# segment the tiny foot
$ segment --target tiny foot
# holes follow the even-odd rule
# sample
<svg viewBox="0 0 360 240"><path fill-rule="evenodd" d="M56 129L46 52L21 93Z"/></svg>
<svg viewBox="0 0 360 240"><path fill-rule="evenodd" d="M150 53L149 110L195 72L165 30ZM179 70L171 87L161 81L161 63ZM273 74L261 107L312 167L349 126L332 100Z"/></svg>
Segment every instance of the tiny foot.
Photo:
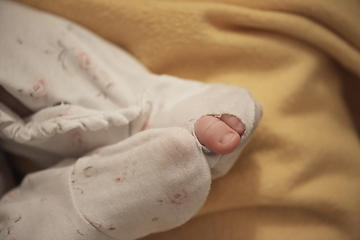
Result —
<svg viewBox="0 0 360 240"><path fill-rule="evenodd" d="M202 117L195 123L194 128L195 133L200 143L207 147L213 152L219 154L227 154L233 152L237 147L240 142L240 135L244 133L245 129L245 125L236 117L228 114L225 114L220 117L220 119L212 116L206 116Z"/></svg>

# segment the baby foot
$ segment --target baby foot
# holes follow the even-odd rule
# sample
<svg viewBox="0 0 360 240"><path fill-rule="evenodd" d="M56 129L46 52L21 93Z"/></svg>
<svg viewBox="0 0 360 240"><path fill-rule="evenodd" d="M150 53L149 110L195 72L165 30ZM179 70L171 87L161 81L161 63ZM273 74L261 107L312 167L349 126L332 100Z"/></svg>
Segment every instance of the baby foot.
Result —
<svg viewBox="0 0 360 240"><path fill-rule="evenodd" d="M236 149L240 142L240 135L244 133L245 129L245 125L236 117L228 114L224 114L219 118L211 116L203 116L195 123L194 127L194 131L200 143L206 147L213 152L219 154L228 154L232 152Z"/></svg>

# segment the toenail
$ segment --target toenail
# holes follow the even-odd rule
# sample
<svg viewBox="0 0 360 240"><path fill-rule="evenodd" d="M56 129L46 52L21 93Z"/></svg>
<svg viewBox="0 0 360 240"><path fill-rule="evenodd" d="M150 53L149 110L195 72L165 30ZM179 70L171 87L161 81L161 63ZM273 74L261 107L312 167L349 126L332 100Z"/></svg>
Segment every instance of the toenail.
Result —
<svg viewBox="0 0 360 240"><path fill-rule="evenodd" d="M226 144L234 140L237 136L237 134L231 133L226 133L228 134L224 134L220 140L220 143L225 144Z"/></svg>
<svg viewBox="0 0 360 240"><path fill-rule="evenodd" d="M244 132L245 128L244 124L240 121L237 126L237 130L242 132L243 130Z"/></svg>

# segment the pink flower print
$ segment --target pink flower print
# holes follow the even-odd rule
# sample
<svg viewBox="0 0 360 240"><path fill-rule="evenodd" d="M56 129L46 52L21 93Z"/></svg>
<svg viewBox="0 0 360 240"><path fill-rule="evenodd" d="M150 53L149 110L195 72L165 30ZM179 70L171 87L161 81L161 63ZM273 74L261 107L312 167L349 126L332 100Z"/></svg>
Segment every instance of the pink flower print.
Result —
<svg viewBox="0 0 360 240"><path fill-rule="evenodd" d="M142 127L141 130L142 131L150 129L151 127L149 123L150 122L145 122Z"/></svg>
<svg viewBox="0 0 360 240"><path fill-rule="evenodd" d="M109 76L102 68L95 64L88 53L82 51L78 54L77 55L77 61L79 65L80 69L86 72L90 75L92 80L96 81L98 80L107 81L109 80ZM107 84L105 88L107 89L108 88L112 86L112 84Z"/></svg>
<svg viewBox="0 0 360 240"><path fill-rule="evenodd" d="M118 171L113 174L113 178L116 183L120 183L124 182L127 178L127 177L131 176L135 174L137 169L136 170L137 161L133 161L125 160L123 163L122 170L120 171Z"/></svg>
<svg viewBox="0 0 360 240"><path fill-rule="evenodd" d="M188 200L187 190L183 189L182 190L174 194L168 194L168 199L172 204L179 205Z"/></svg>
<svg viewBox="0 0 360 240"><path fill-rule="evenodd" d="M19 197L21 192L20 191L17 187L16 189L14 189L9 192L3 197L1 201L4 202L11 202L15 200Z"/></svg>
<svg viewBox="0 0 360 240"><path fill-rule="evenodd" d="M15 189L11 191L5 196L12 199L15 199L19 197L20 195L20 191L19 189Z"/></svg>
<svg viewBox="0 0 360 240"><path fill-rule="evenodd" d="M48 119L53 119L54 121L58 118L65 116L67 115L64 114L58 114L50 116L49 117Z"/></svg>
<svg viewBox="0 0 360 240"><path fill-rule="evenodd" d="M109 79L109 75L104 70L100 69L96 74L99 78L100 79L105 80L103 81L108 81ZM106 89L107 89L113 86L113 83L110 83L106 85Z"/></svg>
<svg viewBox="0 0 360 240"><path fill-rule="evenodd" d="M179 191L175 191L167 192L166 194L166 198L164 199L159 199L158 202L160 203L164 203L168 205L172 205L176 207L176 208L180 208L181 205L189 200L187 191L184 189L183 189Z"/></svg>
<svg viewBox="0 0 360 240"><path fill-rule="evenodd" d="M42 100L47 100L47 89L46 84L44 80L45 79L39 79L32 85L29 91L29 96L34 100L39 100L44 99Z"/></svg>
<svg viewBox="0 0 360 240"><path fill-rule="evenodd" d="M79 131L74 131L70 136L71 142L74 147L79 148L83 148L85 144L83 138L82 133Z"/></svg>
<svg viewBox="0 0 360 240"><path fill-rule="evenodd" d="M127 172L125 170L124 172L120 173L122 174L118 173L115 175L115 179L114 179L116 183L120 183L124 182L127 176Z"/></svg>
<svg viewBox="0 0 360 240"><path fill-rule="evenodd" d="M90 71L91 67L91 64L92 62L88 53L84 52L80 52L77 56L77 60L81 69L85 71Z"/></svg>

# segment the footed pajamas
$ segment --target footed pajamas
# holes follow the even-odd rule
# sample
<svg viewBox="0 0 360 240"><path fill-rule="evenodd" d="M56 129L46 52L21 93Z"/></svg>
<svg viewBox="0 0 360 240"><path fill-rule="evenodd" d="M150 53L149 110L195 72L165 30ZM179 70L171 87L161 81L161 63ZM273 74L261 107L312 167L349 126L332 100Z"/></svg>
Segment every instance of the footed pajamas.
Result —
<svg viewBox="0 0 360 240"><path fill-rule="evenodd" d="M178 226L189 220L203 204L209 192L211 180L227 173L250 138L261 117L261 106L254 100L246 89L222 84L207 84L152 74L124 51L71 22L30 8L11 1L0 0L0 84L9 92L35 113L23 120L1 103L0 107L0 132L2 149L30 159L44 170L27 175L19 186L3 196L0 203L0 239L134 239L156 232L164 231ZM236 116L245 124L246 130L237 149L229 155L220 155L210 152L198 142L193 132L193 127L196 120L205 115L220 116L225 113Z"/></svg>

